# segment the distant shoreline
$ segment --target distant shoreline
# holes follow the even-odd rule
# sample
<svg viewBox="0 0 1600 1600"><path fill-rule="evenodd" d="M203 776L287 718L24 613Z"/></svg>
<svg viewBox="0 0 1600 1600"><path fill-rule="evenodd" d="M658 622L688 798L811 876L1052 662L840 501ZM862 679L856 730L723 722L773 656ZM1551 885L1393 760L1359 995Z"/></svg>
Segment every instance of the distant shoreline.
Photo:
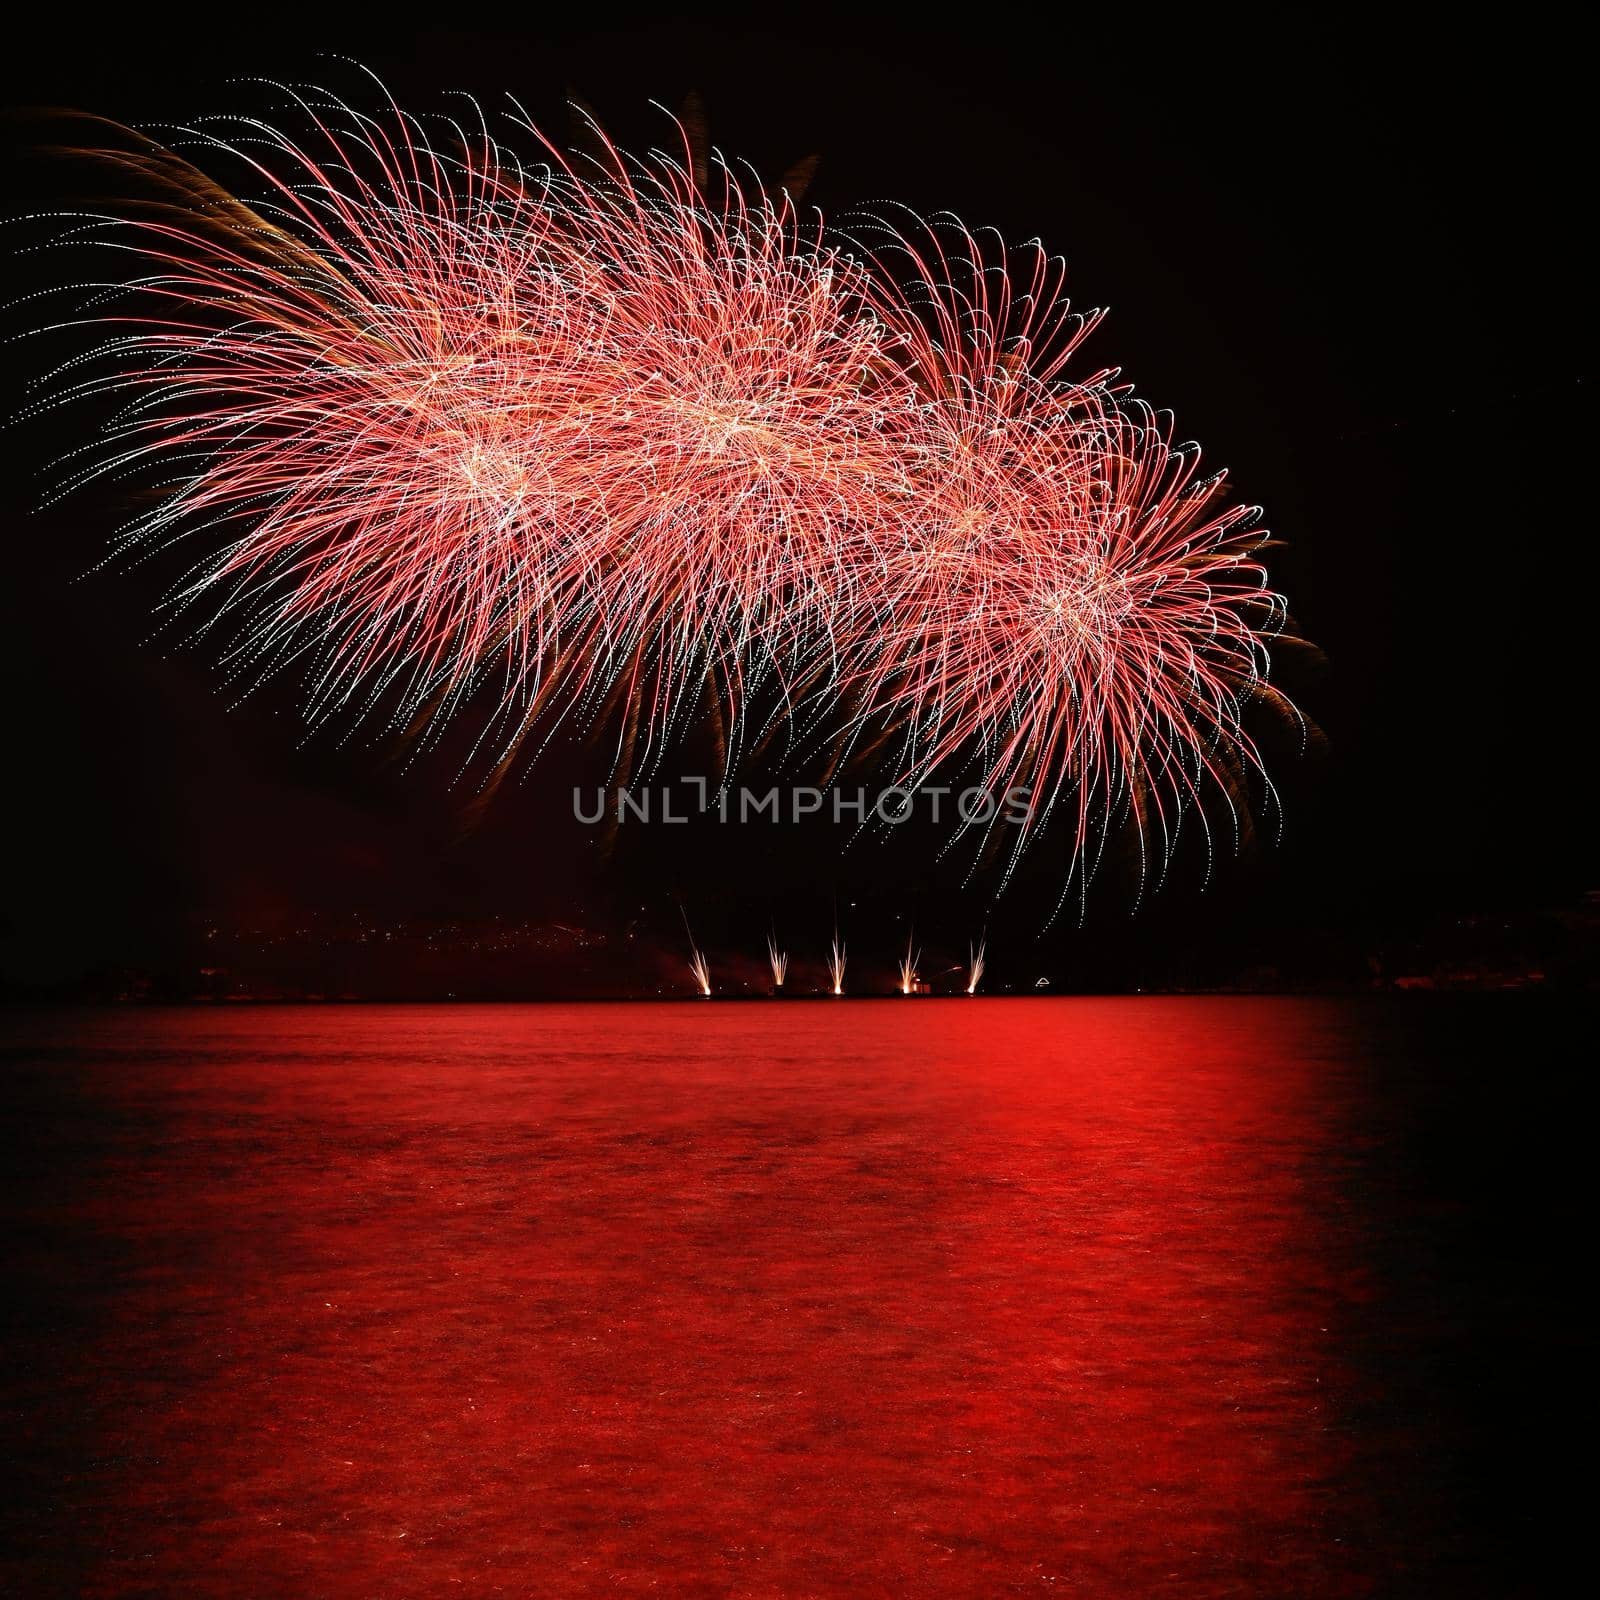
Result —
<svg viewBox="0 0 1600 1600"><path fill-rule="evenodd" d="M112 1012L205 1011L311 1008L499 1007L583 1005L629 1005L722 1006L730 1004L854 1003L1082 1000L1251 999L1379 999L1392 996L1535 995L1593 995L1594 988L1556 984L1486 984L1423 988L1413 986L1244 989L1051 990L911 995L892 993L770 995L766 994L548 995L477 997L427 995L414 997L313 996L117 999L61 995L13 996L0 999L0 1011L87 1010Z"/></svg>

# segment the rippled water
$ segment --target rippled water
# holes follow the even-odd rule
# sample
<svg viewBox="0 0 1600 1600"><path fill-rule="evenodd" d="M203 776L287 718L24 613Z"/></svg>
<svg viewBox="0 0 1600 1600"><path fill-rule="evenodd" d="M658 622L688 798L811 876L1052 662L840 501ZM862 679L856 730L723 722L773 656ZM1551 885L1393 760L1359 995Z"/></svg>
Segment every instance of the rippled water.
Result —
<svg viewBox="0 0 1600 1600"><path fill-rule="evenodd" d="M1404 997L1346 1002L1242 998L150 1011L11 1016L4 1028L12 1288L9 1452L23 1475L6 1508L18 1593L189 1596L685 1595L818 1596L1538 1594L1577 1494L1548 1464L1580 1350L1567 1282L1577 1235L1579 1062L1553 1003L1504 997Z"/></svg>

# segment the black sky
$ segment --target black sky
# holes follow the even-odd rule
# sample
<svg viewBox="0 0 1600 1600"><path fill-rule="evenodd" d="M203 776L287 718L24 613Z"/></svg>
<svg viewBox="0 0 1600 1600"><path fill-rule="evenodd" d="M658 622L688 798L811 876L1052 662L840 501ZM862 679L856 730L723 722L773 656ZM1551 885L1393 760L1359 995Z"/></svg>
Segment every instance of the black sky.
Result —
<svg viewBox="0 0 1600 1600"><path fill-rule="evenodd" d="M70 106L145 125L237 106L237 75L323 81L357 95L361 81L326 54L360 57L411 107L431 109L444 89L516 93L547 127L561 128L565 93L581 93L625 147L662 137L647 100L704 96L715 142L774 180L800 156L822 157L811 198L833 217L878 199L941 208L1064 251L1075 304L1112 308L1088 352L1177 416L1286 543L1272 563L1299 627L1327 659L1286 663L1285 683L1327 736L1325 752L1276 763L1289 821L1283 845L1223 864L1204 897L1184 874L1130 926L1122 896L1096 897L1081 935L1119 949L1276 940L1575 898L1593 881L1587 788L1593 372L1586 225L1591 154L1578 49L1549 16L1519 12L1518 30L1405 39L1368 19L1246 27L1218 21L1030 24L1008 7L977 11L966 29L746 9L735 22L567 23L527 11L494 32L375 30L253 9L184 24L49 22L5 67L8 104ZM88 577L117 507L104 497L35 514L42 465L75 436L66 420L11 430L7 476L8 879L0 970L45 978L179 947L196 916L282 916L358 903L387 915L581 915L606 924L684 891L715 930L845 896L911 906L946 938L985 912L938 876L864 853L824 872L771 842L705 837L664 857L639 843L605 862L591 840L561 829L565 772L536 773L469 826L445 768L402 770L380 750L302 738L286 698L229 710L203 659L149 643L149 592L127 574ZM36 120L14 118L18 211L81 201L84 173L34 154ZM26 342L8 346L13 406L38 357Z"/></svg>

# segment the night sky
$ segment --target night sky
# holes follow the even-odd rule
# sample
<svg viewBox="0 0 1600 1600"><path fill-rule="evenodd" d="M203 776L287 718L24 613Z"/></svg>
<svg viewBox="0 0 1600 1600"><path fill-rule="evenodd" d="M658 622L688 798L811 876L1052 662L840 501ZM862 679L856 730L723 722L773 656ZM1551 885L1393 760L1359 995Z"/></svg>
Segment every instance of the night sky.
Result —
<svg viewBox="0 0 1600 1600"><path fill-rule="evenodd" d="M563 751L482 806L445 756L409 767L380 745L304 737L287 693L229 708L204 657L150 639L154 574L88 572L127 501L107 492L36 514L48 459L86 435L85 412L8 433L6 626L9 846L0 971L16 982L60 982L99 964L183 961L200 923L296 919L358 906L381 918L559 918L670 943L680 896L708 940L757 947L774 917L796 942L826 936L833 897L856 911L859 948L893 943L896 917L914 915L932 946L955 949L986 919L1014 976L1040 961L1094 963L1108 985L1205 949L1245 963L1289 948L1338 965L1379 937L1493 909L1516 915L1577 903L1595 878L1582 772L1587 757L1593 368L1584 228L1589 207L1578 53L1555 37L1451 34L1408 44L1354 26L1275 22L1266 36L1195 21L1033 34L1007 7L981 10L961 33L824 18L583 28L524 13L504 31L367 31L289 22L275 10L180 31L69 18L11 54L3 100L73 107L147 125L260 103L225 80L255 73L362 93L359 77L318 53L360 57L413 109L433 109L446 89L515 93L547 128L562 129L567 92L583 96L624 148L665 138L648 101L704 97L714 142L775 182L800 157L822 158L809 198L834 219L884 198L959 215L1065 252L1075 305L1111 307L1084 359L1118 367L1207 451L1284 542L1270 563L1300 631L1321 653L1285 652L1280 679L1322 732L1306 759L1280 748L1273 763L1288 815L1283 844L1222 861L1203 895L1196 851L1134 918L1115 870L1091 897L1085 924L1039 934L1050 850L997 909L911 844L832 859L831 841L707 831L621 839L612 853L564 817L583 754ZM10 193L16 211L103 203L109 180L35 152L43 124L17 117ZM8 344L8 410L40 367L38 346ZM26 256L9 262L25 293L42 269Z"/></svg>

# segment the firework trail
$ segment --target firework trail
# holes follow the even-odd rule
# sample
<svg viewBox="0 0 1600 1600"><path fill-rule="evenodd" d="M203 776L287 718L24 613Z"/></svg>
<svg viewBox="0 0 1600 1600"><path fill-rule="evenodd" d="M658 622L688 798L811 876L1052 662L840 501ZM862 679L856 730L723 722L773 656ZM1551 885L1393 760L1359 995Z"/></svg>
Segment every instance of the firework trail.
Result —
<svg viewBox="0 0 1600 1600"><path fill-rule="evenodd" d="M919 979L917 967L920 953L913 949L913 935L908 937L907 953L898 965L900 984L900 992L904 995L909 995L915 992Z"/></svg>
<svg viewBox="0 0 1600 1600"><path fill-rule="evenodd" d="M703 995L709 997L712 993L709 964L704 952L694 950L689 965L692 974Z"/></svg>
<svg viewBox="0 0 1600 1600"><path fill-rule="evenodd" d="M832 993L836 996L842 995L846 966L847 949L835 931L827 961L827 966L832 986Z"/></svg>
<svg viewBox="0 0 1600 1600"><path fill-rule="evenodd" d="M985 968L986 938L980 938L975 949L969 943L968 981L966 993L970 995L975 993L982 978Z"/></svg>
<svg viewBox="0 0 1600 1600"><path fill-rule="evenodd" d="M769 964L775 989L782 990L789 966L789 956L779 949L776 942L775 934L769 934L767 945Z"/></svg>
<svg viewBox="0 0 1600 1600"><path fill-rule="evenodd" d="M690 947L690 955L689 968L702 994L709 997L712 991L708 958L696 943L685 910L680 906L680 911L684 924Z"/></svg>
<svg viewBox="0 0 1600 1600"><path fill-rule="evenodd" d="M57 370L40 404L108 396L116 407L103 450L74 459L64 489L133 475L164 487L114 542L129 557L179 543L191 559L165 604L188 616L241 688L294 673L309 722L374 723L426 744L470 710L474 751L500 771L569 718L590 731L614 726L623 767L657 762L670 740L709 715L731 766L747 746L785 727L911 787L943 773L998 793L1030 790L1029 822L1012 830L1007 876L1036 828L1061 817L1071 849L1061 894L1086 884L1114 831L1128 826L1157 881L1188 817L1212 840L1212 809L1236 839L1248 825L1251 794L1275 801L1245 715L1253 703L1296 715L1266 677L1284 603L1267 585L1252 509L1227 505L1221 480L1109 371L1067 374L1096 318L1071 311L1059 259L986 241L956 223L869 219L837 238L750 179L682 151L631 158L590 127L591 158L568 157L517 114L537 161L525 163L476 119L425 124L391 104L374 116L312 90L292 97L302 137L248 117L188 135L200 161L237 168L246 200L148 139L110 155L162 201L68 225L60 242L95 249L115 273L78 284L100 345Z"/></svg>

